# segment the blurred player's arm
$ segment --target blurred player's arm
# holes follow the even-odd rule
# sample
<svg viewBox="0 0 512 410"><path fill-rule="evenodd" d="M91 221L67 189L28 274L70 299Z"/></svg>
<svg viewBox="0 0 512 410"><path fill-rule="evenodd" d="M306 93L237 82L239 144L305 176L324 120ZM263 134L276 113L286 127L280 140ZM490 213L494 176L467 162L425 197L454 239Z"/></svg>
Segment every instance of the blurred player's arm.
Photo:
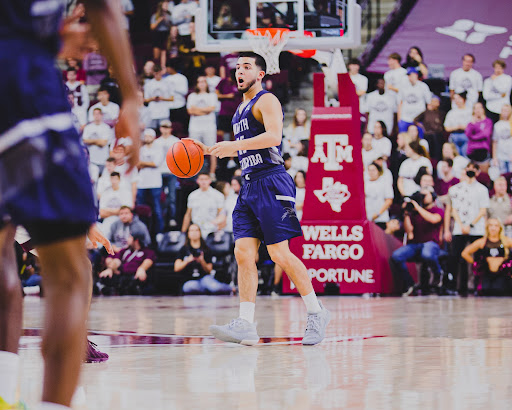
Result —
<svg viewBox="0 0 512 410"><path fill-rule="evenodd" d="M210 151L212 155L222 158L234 156L238 151L247 150L255 150L273 147L281 145L283 129L283 123L282 108L280 102L273 94L267 93L262 96L253 107L253 112L255 119L264 124L265 132L254 137L242 140L234 141L225 141L217 143Z"/></svg>
<svg viewBox="0 0 512 410"><path fill-rule="evenodd" d="M187 210L183 220L181 232L187 232L191 222L191 216L192 210L191 208L187 208Z"/></svg>
<svg viewBox="0 0 512 410"><path fill-rule="evenodd" d="M130 172L138 162L140 141L138 127L137 83L134 73L134 63L127 33L124 28L124 17L117 2L102 0L84 0L89 21L94 35L98 42L103 53L108 56L109 62L112 66L118 82L123 99L122 111L116 130L117 137L132 136L132 144L128 160Z"/></svg>

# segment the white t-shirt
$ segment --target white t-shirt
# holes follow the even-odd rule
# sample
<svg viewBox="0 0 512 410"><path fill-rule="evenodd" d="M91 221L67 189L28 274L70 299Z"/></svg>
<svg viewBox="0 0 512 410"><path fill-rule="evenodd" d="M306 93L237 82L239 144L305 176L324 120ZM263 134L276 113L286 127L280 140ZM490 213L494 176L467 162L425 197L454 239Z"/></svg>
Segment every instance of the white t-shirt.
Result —
<svg viewBox="0 0 512 410"><path fill-rule="evenodd" d="M120 109L118 104L110 102L105 106L99 101L98 103L92 106L89 110L88 114L88 118L89 122L93 122L93 111L97 108L101 109L103 116L103 121L107 122L108 121L116 121L118 118Z"/></svg>
<svg viewBox="0 0 512 410"><path fill-rule="evenodd" d="M396 92L387 88L389 84L396 88L400 89L403 83L408 80L407 73L407 69L400 67L395 69L389 70L384 74L384 78L386 85L386 91L396 96Z"/></svg>
<svg viewBox="0 0 512 410"><path fill-rule="evenodd" d="M497 159L503 161L512 161L512 145L511 126L509 121L501 120L495 123L493 133L493 141L497 141Z"/></svg>
<svg viewBox="0 0 512 410"><path fill-rule="evenodd" d="M466 102L467 106L472 107L478 100L478 93L482 91L483 85L483 80L482 75L477 71L471 68L469 71L465 71L461 68L455 70L450 74L449 81L449 89L452 90L457 94L467 91L467 98ZM452 108L456 105L452 102Z"/></svg>
<svg viewBox="0 0 512 410"><path fill-rule="evenodd" d="M382 137L379 139L373 138L372 141L372 150L375 150L379 155L377 158L381 156L384 156L389 158L391 156L392 144L388 137Z"/></svg>
<svg viewBox="0 0 512 410"><path fill-rule="evenodd" d="M217 227L211 222L218 216L218 210L224 208L224 195L210 186L205 192L200 189L197 189L190 194L187 201L187 207L192 210L191 221L199 226L202 232L203 238L206 238L208 234L215 231Z"/></svg>
<svg viewBox="0 0 512 410"><path fill-rule="evenodd" d="M179 73L167 76L163 79L169 84L171 91L172 95L174 96L174 100L170 104L170 109L176 109L184 107L186 104L186 97L189 91L188 86L188 79L183 75Z"/></svg>
<svg viewBox="0 0 512 410"><path fill-rule="evenodd" d="M101 196L99 203L99 209L118 209L122 206L129 206L131 209L133 206L133 199L131 191L125 186L120 186L117 191L111 187L105 190Z"/></svg>
<svg viewBox="0 0 512 410"><path fill-rule="evenodd" d="M292 161L291 168L295 170L296 171L301 171L308 172L309 160L307 157L298 155L293 157L292 156Z"/></svg>
<svg viewBox="0 0 512 410"><path fill-rule="evenodd" d="M394 124L394 114L397 108L396 101L396 96L394 92L389 90L381 95L377 90L368 94L366 100L366 107L369 114L368 121L368 130L373 133L375 124L378 121L383 121L387 127L388 134L392 132Z"/></svg>
<svg viewBox="0 0 512 410"><path fill-rule="evenodd" d="M461 179L461 175L463 171L466 167L470 160L466 157L459 155L453 159L452 174L454 177L460 180ZM439 161L437 165L437 174L440 179L444 177L444 175L442 171L442 165L443 161Z"/></svg>
<svg viewBox="0 0 512 410"><path fill-rule="evenodd" d="M461 109L456 106L452 108L447 114L445 118L444 125L445 128L449 128L458 127L462 124L464 130L471 120L472 116L472 109L466 106L465 108Z"/></svg>
<svg viewBox="0 0 512 410"><path fill-rule="evenodd" d="M463 181L449 189L448 194L450 198L453 209L457 211L463 225L470 225L474 220L478 214L481 208L489 208L490 204L488 188L476 181L471 184L465 181ZM480 218L479 220L470 231L470 235L481 236L485 235L485 218ZM452 235L462 235L462 230L459 224L455 222Z"/></svg>
<svg viewBox="0 0 512 410"><path fill-rule="evenodd" d="M189 131L193 132L216 129L216 119L215 112L213 111L205 115L190 115ZM196 107L200 108L215 107L217 106L218 99L216 94L211 92L207 93L191 93L187 99L187 108Z"/></svg>
<svg viewBox="0 0 512 410"><path fill-rule="evenodd" d="M510 97L512 86L512 77L506 74L503 74L493 79L490 77L485 80L483 84L483 97L486 101L486 106L488 110L499 115L504 104L510 104Z"/></svg>
<svg viewBox="0 0 512 410"><path fill-rule="evenodd" d="M89 93L87 87L79 82L80 81L75 81L73 84L68 81L67 80L66 85L73 94L74 100L74 107L79 107L87 112L90 102Z"/></svg>
<svg viewBox="0 0 512 410"><path fill-rule="evenodd" d="M89 152L91 162L97 165L103 166L106 160L109 156L109 146L113 140L113 135L112 128L103 122L99 124L90 123L84 127L83 133L82 137L84 141L98 139L107 140L107 144L102 147L95 145L87 145Z"/></svg>
<svg viewBox="0 0 512 410"><path fill-rule="evenodd" d="M419 170L422 166L427 167L430 174L432 174L433 168L431 163L429 159L420 155L416 160L411 158L407 158L401 165L399 169L399 177L403 177L403 186L404 196L409 196L416 192L420 189L420 186L415 183L414 179L417 175Z"/></svg>
<svg viewBox="0 0 512 410"><path fill-rule="evenodd" d="M368 78L363 75L358 73L359 74L354 75L350 75L350 77L355 86L357 92L358 91L365 91L365 93L368 89ZM365 107L365 103L366 99L365 98L366 94L363 95L359 97L360 112L362 113L366 111Z"/></svg>
<svg viewBox="0 0 512 410"><path fill-rule="evenodd" d="M144 98L147 99L155 97L168 98L172 97L172 91L170 86L168 82L163 80L157 81L156 79L152 79L146 83L144 87ZM164 119L169 118L169 111L171 102L167 101L151 101L148 105L149 110L151 119Z"/></svg>
<svg viewBox="0 0 512 410"><path fill-rule="evenodd" d="M310 137L310 126L309 122L302 126L295 126L295 127L291 124L285 128L283 134L284 134L282 147L283 153L289 153L292 157L298 155L299 152L297 148L291 146L291 144L296 144L304 140L308 140Z"/></svg>
<svg viewBox="0 0 512 410"><path fill-rule="evenodd" d="M365 194L365 198L367 217L370 221L374 214L378 214L386 199L393 199L394 197L393 187L388 180L384 179L384 176L382 176L374 181L367 179L364 182ZM379 216L374 222L385 222L389 221L389 211L387 210Z"/></svg>
<svg viewBox="0 0 512 410"><path fill-rule="evenodd" d="M139 169L138 189L145 189L162 188L162 178L160 170L161 163L164 159L164 154L158 147L153 144L150 145L143 145L140 150L140 162L153 162L156 166L156 168L152 167L147 167Z"/></svg>
<svg viewBox="0 0 512 410"><path fill-rule="evenodd" d="M167 153L174 143L178 142L180 139L172 135L166 138L162 137L162 136L158 138L153 142L153 146L157 149L164 155L164 159L161 164L159 168L158 168L161 174L170 174L170 171L165 160Z"/></svg>
<svg viewBox="0 0 512 410"><path fill-rule="evenodd" d="M120 184L124 189L128 189L131 194L132 190L132 183L138 181L138 173L137 169L133 169L131 174L127 176L126 173L126 166L122 165L115 168L113 172L118 172L120 175ZM98 180L96 189L97 195L101 196L107 189L111 188L111 180L110 173L105 167L102 173Z"/></svg>
<svg viewBox="0 0 512 410"><path fill-rule="evenodd" d="M233 232L233 221L232 214L237 202L239 195L233 192L231 192L225 199L224 207L224 211L226 214L226 224L225 231L229 232Z"/></svg>
<svg viewBox="0 0 512 410"><path fill-rule="evenodd" d="M375 149L372 144L372 149L370 150L365 150L363 147L362 152L362 159L364 167L365 171L366 170L368 166L378 158L381 156L380 151L376 149Z"/></svg>
<svg viewBox="0 0 512 410"><path fill-rule="evenodd" d="M221 77L215 75L211 77L206 76L206 80L208 85L209 92L212 93L216 93L216 88L220 81L221 81Z"/></svg>
<svg viewBox="0 0 512 410"><path fill-rule="evenodd" d="M398 101L402 102L401 115L401 120L407 122L412 123L416 117L425 111L427 104L432 100L432 95L428 85L421 81L418 81L414 86L408 81L403 83L398 94Z"/></svg>
<svg viewBox="0 0 512 410"><path fill-rule="evenodd" d="M172 13L172 18L173 22L178 28L178 34L181 36L187 36L191 34L190 27L190 23L194 15L198 5L195 1L190 1L187 3L180 3L173 8Z"/></svg>

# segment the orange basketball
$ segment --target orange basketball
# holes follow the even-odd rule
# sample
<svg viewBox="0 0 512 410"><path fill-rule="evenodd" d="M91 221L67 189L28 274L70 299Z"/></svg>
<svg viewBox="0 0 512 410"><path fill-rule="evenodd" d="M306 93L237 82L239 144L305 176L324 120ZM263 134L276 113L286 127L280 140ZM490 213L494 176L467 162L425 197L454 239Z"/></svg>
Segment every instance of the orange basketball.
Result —
<svg viewBox="0 0 512 410"><path fill-rule="evenodd" d="M195 176L201 169L204 163L204 155L201 149L190 140L180 140L173 144L167 153L166 160L167 165L172 174L181 178L189 178Z"/></svg>

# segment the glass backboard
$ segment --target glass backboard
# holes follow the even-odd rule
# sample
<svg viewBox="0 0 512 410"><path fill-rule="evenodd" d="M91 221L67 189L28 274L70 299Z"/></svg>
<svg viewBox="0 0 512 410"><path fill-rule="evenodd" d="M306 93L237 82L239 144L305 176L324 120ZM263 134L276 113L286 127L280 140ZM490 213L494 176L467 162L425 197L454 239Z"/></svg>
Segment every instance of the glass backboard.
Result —
<svg viewBox="0 0 512 410"><path fill-rule="evenodd" d="M284 50L311 49L323 50L356 48L361 42L361 9L355 0L297 0L275 1L251 0L200 0L200 7L196 15L196 48L202 52L215 52L248 51L252 49L245 31L250 28L285 27L293 31Z"/></svg>

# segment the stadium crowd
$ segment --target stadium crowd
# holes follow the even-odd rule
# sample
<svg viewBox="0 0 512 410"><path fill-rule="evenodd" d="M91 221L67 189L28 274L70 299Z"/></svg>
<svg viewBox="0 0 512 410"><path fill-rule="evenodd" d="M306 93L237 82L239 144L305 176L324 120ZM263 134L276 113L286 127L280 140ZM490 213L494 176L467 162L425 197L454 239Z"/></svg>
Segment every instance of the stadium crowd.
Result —
<svg viewBox="0 0 512 410"><path fill-rule="evenodd" d="M173 143L184 137L195 138L210 146L218 141L232 139L231 118L241 101L233 76L237 54L214 55L198 53L194 48L194 11L198 4L191 0L182 0L179 4L162 0L149 21L152 38L152 53L141 67L139 77L140 131L143 144L137 171L127 174L126 154L130 149L130 139L115 139L113 129L119 114L120 95L115 75L99 52L89 53L83 61L68 59L63 73L76 122L89 156L91 181L97 197L98 219L105 234L113 243L116 254L112 257L91 247L90 256L94 267L95 293L105 295L161 292L196 293L236 293L236 267L232 253L232 211L242 184L241 171L235 158L219 160L207 157L202 172L194 179L177 179L166 167L165 154ZM394 253L390 261L396 274L397 290L406 295L435 292L442 294L509 294L512 290L508 245L512 236L512 207L509 195L512 173L511 94L512 78L504 72L506 65L501 59L494 61L486 79L472 68L474 57L470 54L463 55L461 67L450 74L446 92L440 95L433 94L428 85L428 68L418 47L411 47L403 65L401 56L395 52L389 56L389 71L371 83L360 71L360 62L351 59L347 66L359 97L363 122L362 145L367 216L389 234L404 239L404 245ZM296 183L298 216L302 213L305 192L310 124L306 109L297 109L291 123L285 128L282 148L285 167ZM277 94L283 103L298 89L307 64L289 53L284 53L284 75L267 78L263 86ZM273 264L263 248L258 263L263 291L278 294L282 270ZM37 282L37 262L20 254L23 278L31 285ZM228 4L218 10L217 25L240 25L232 14ZM422 262L422 280L415 285L406 262ZM134 7L127 0L122 2L128 23Z"/></svg>

